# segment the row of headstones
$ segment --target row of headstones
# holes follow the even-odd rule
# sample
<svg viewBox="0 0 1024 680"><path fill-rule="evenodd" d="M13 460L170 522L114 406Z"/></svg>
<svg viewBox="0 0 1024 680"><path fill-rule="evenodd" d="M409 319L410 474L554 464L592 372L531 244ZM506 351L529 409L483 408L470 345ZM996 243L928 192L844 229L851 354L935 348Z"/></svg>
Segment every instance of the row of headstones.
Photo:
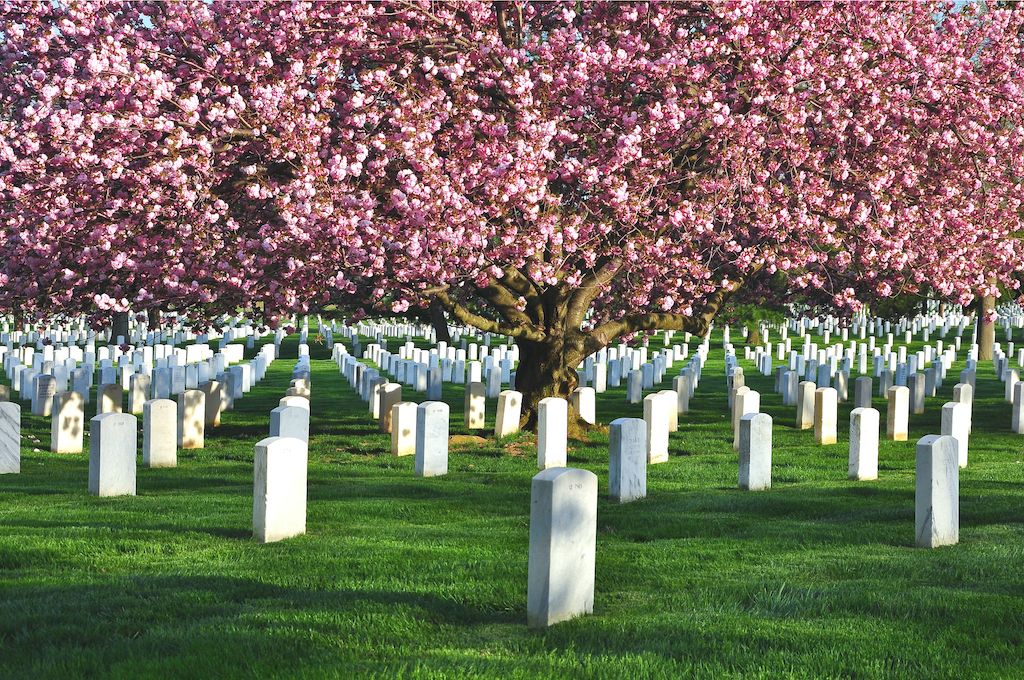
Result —
<svg viewBox="0 0 1024 680"><path fill-rule="evenodd" d="M237 373L244 390L245 379L244 372L248 370L262 373L266 368L259 363L267 361L265 352L247 364L227 367L233 361L240 361L243 348L239 345L232 345L205 361L179 366L158 366L154 369L150 363L134 361L125 365L120 373L122 383L118 384L119 370L109 365L99 367L100 385L115 385L130 392L129 400L137 405L130 407L133 413L140 413L143 393L159 398L168 398L189 389L197 389L200 382L205 382L226 371ZM4 361L8 376L22 399L32 401L34 415L48 415L50 398L53 394L71 389L80 393L88 400L88 394L93 382L93 364L86 363L68 373L67 369L74 358L68 358L68 366L45 361L37 363L39 370L22 365L17 357L9 357ZM165 361L178 362L175 354L157 360L157 364ZM110 364L110 359L101 359L101 363Z"/></svg>
<svg viewBox="0 0 1024 680"><path fill-rule="evenodd" d="M232 410L234 400L242 398L264 375L275 354L274 346L269 344L254 359L246 363L228 367L213 378L208 371L200 370L210 366L204 362L198 364L200 377L206 378L201 382L175 381L175 373L179 374L196 365L166 369L155 369L153 377L140 373L132 374L128 383L128 411L134 414L141 413L145 402L150 399L165 399L198 389L210 392L209 384L214 381L220 385L219 401L221 410ZM87 379L80 382L72 380L71 390L62 389L55 376L47 374L32 375L31 405L32 415L45 417L52 414L57 403L55 397L66 392L74 392L81 395L83 402L88 403L89 386ZM101 382L97 389L97 414L123 410L124 387L119 383ZM21 389L22 396L28 396L26 389ZM86 378L90 373L82 371Z"/></svg>
<svg viewBox="0 0 1024 680"><path fill-rule="evenodd" d="M783 404L797 406L795 426L799 429L814 429L815 442L825 445L837 443L838 403L847 397L843 372L837 374L839 388L821 387L810 381L797 382L797 373L783 370L776 372L775 391L783 394ZM741 451L741 458L753 456L756 462L754 479L745 478L741 468L741 487L770 488L770 463L771 447L770 420L765 433L763 424L758 436L745 440L740 428L743 417L759 413L761 396L744 385L744 374L735 361L727 356L727 379L734 437L734 449ZM849 470L852 479L877 479L877 459L879 428L879 414L872 406L872 378L865 376L856 379L855 408L851 414ZM926 380L919 374L913 374L910 381L911 388L882 383L888 400L887 421L887 439L905 442L908 436L910 411L923 414ZM962 382L954 386L954 401L943 405L941 433L957 436L961 442L962 465L966 466L974 387L975 370L962 371ZM742 451L743 440L750 449Z"/></svg>
<svg viewBox="0 0 1024 680"><path fill-rule="evenodd" d="M308 354L300 354L299 359L293 369L289 386L277 406L270 412L270 437L286 437L298 439L308 444L311 412L311 368Z"/></svg>
<svg viewBox="0 0 1024 680"><path fill-rule="evenodd" d="M855 359L857 372L862 375L867 374L870 354L872 369L876 378L886 366L904 376L928 365L946 371L956 359L956 353L960 348L959 337L953 345L945 346L941 340L909 355L906 346L893 347L891 335L889 343L880 348L875 346L873 336L866 344L851 340L848 348L842 343L833 344L821 349L807 336L800 352L791 348L789 339L777 346L777 361L787 361L789 369L807 375L810 380L827 364L830 376L841 370L852 373ZM760 373L770 376L774 369L771 344L766 342L763 347L744 347L744 359L754 361ZM977 345L972 345L968 359L977 359ZM726 352L732 351L732 345L725 343Z"/></svg>
<svg viewBox="0 0 1024 680"><path fill-rule="evenodd" d="M593 611L596 570L596 531L598 479L594 473L581 469L564 468L545 470L535 476L531 485L531 508L527 606L528 626L542 628ZM949 435L928 435L919 440L916 447L915 506L915 542L918 547L932 548L956 544L959 538L959 438ZM646 461L642 454L645 428L639 419L618 419L610 425L609 487L613 500L624 503L646 494ZM768 444L767 475L770 479L771 416L757 413L742 416L739 467L740 489L769 489L756 484L764 475L764 458L749 453Z"/></svg>
<svg viewBox="0 0 1024 680"><path fill-rule="evenodd" d="M392 433L392 454L400 456L424 451L419 422L420 414L416 403L402 401L402 385L388 382L378 372L342 353L338 359L340 369L368 406L371 418L378 421L380 432ZM644 419L638 422L645 423L645 459L653 464L667 461L669 433L678 429L678 416L689 412L689 401L699 383L703 354L698 352L674 380L674 390L661 390L644 398ZM555 397L542 398L538 403L538 469L566 466L568 419L569 408L586 422L595 423L595 389L582 386L574 391L571 402ZM518 431L521 412L522 394L511 389L498 393L494 436L503 437ZM483 429L485 425L486 393L482 383L468 383L465 388L464 405L464 420L467 430ZM447 471L447 453L445 449L443 460L439 457L434 465L424 462L423 469Z"/></svg>
<svg viewBox="0 0 1024 680"><path fill-rule="evenodd" d="M235 399L243 396L236 390L236 373L226 372L217 376L223 380L206 381L195 390L186 390L178 394L177 402L159 396L150 400L144 390L148 386L141 379L130 406L143 416L143 465L149 467L176 466L176 449L204 448L205 428L219 426L221 412L233 410ZM78 391L64 391L52 395L48 402L50 408L34 414L51 416L51 451L57 453L78 453L83 450L85 414L85 396ZM20 472L21 406L12 402L3 405L7 411L6 426L0 434L0 472ZM119 385L100 386L99 415L122 414L122 396ZM130 476L112 473L112 483L97 481L97 488L104 488L103 496L134 492L134 480L131 492L121 482ZM263 377L267 363L273 360L274 352L272 345L270 350L261 351L262 360L253 376L254 383ZM125 452L101 449L96 449L95 456L109 460L119 460L127 456ZM52 386L44 383L44 387L36 396L34 407ZM114 469L116 465L100 466L96 469ZM90 438L90 456L93 457L93 440Z"/></svg>
<svg viewBox="0 0 1024 680"><path fill-rule="evenodd" d="M641 403L644 399L643 392L659 385L663 382L665 369L672 368L672 364L664 361L659 364L657 356L655 362L641 365L640 370L630 370L626 377L626 403ZM679 413L688 413L688 401L700 379L701 372L709 350L709 346L706 341L687 361L685 366L673 380L673 389L678 395Z"/></svg>
<svg viewBox="0 0 1024 680"><path fill-rule="evenodd" d="M483 362L443 359L438 358L436 354L429 355L430 361L425 363L402 359L392 354L378 355L375 362L388 367L383 370L398 383L413 387L413 391L425 393L428 400L439 400L443 383L462 384L470 382L481 382L485 376L488 397L496 397L503 385L515 383L511 359L501 359L495 364L490 356L484 358ZM345 351L341 345L335 345L335 360L350 381L360 381L363 371L371 371L378 377L381 373L381 369L370 368Z"/></svg>
<svg viewBox="0 0 1024 680"><path fill-rule="evenodd" d="M938 332L942 338L955 326L957 335L961 337L971 318L964 314L961 308L952 308L943 314L939 314L937 309L933 309L926 315L919 314L911 318L906 317L896 322L884 319L871 317L866 314L859 314L848 320L830 316L810 318L806 317L789 319L781 329L784 335L787 330L796 332L803 336L812 331L821 336L842 334L844 342L851 335L859 335L862 340L867 333L873 333L877 336L893 333L908 334L907 343L911 342L913 335L921 333L927 342L927 334Z"/></svg>

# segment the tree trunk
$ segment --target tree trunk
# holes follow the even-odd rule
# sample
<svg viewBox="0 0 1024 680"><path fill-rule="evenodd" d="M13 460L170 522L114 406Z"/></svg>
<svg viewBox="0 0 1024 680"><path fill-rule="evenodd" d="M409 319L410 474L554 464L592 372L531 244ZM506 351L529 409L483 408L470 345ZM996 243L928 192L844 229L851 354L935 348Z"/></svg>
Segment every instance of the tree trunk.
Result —
<svg viewBox="0 0 1024 680"><path fill-rule="evenodd" d="M748 327L747 345L760 345L760 334L758 325L755 324Z"/></svg>
<svg viewBox="0 0 1024 680"><path fill-rule="evenodd" d="M118 312L112 321L110 343L116 343L118 336L123 336L123 342L128 342L129 338L129 316L128 312Z"/></svg>
<svg viewBox="0 0 1024 680"><path fill-rule="evenodd" d="M994 311L995 307L995 297L987 296L982 298L977 320L979 330L978 335L978 360L993 361L995 333L995 323L988 323L985 321L986 315L989 311Z"/></svg>
<svg viewBox="0 0 1024 680"><path fill-rule="evenodd" d="M432 301L430 307L431 320L435 333L437 342L445 342L450 345L451 343L451 337L448 328L443 306L436 297Z"/></svg>
<svg viewBox="0 0 1024 680"><path fill-rule="evenodd" d="M559 337L550 337L546 342L537 342L518 339L517 344L520 351L516 374L515 389L523 394L521 429L536 432L538 424L539 400L549 397L563 398L571 403L571 395L580 383L575 368L582 359L582 339L577 343L568 343ZM583 438L586 432L595 428L577 416L569 406L568 433L570 438Z"/></svg>

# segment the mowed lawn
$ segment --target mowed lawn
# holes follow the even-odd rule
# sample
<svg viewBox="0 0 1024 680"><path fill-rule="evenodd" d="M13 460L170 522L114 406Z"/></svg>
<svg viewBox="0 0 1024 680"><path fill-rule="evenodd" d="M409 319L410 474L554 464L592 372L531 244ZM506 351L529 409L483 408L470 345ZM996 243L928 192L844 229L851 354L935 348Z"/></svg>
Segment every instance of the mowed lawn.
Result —
<svg viewBox="0 0 1024 680"><path fill-rule="evenodd" d="M443 397L452 405L452 435L486 435L486 442L460 436L451 447L448 476L417 480L412 457L396 458L322 345L313 344L307 535L264 546L252 538L253 446L269 434L269 415L288 386L297 351L297 336L288 337L266 378L208 433L206 449L179 453L177 469L138 469L138 497L96 498L87 494L88 454L49 454L49 419L33 418L23 402L22 473L0 476L0 678L760 678L929 678L1024 677L1024 437L1010 432L1010 408L988 362L979 367L969 467L960 473L960 544L933 550L914 548L915 440L939 432L940 412L963 366L964 350L924 415L911 416L910 442L881 442L878 482L847 480L849 403L840 404L838 445L816 446L811 431L794 430L795 408L783 407L772 383L741 358L747 385L761 393L761 409L774 417L773 481L770 492L740 492L728 415L721 336L716 332L700 385L670 442L671 461L648 468L648 498L622 506L608 502L608 436L570 442L569 465L593 470L599 478L595 614L539 631L525 627L531 477L537 472L535 436L521 434L496 442L490 432L468 433L462 425L462 388L446 384ZM598 420L642 416L642 405L627 405L623 386L598 397ZM682 365L677 362L661 388L668 389ZM886 402L876 397L884 436ZM488 400L488 427L493 428L495 400ZM425 399L405 387L406 400Z"/></svg>

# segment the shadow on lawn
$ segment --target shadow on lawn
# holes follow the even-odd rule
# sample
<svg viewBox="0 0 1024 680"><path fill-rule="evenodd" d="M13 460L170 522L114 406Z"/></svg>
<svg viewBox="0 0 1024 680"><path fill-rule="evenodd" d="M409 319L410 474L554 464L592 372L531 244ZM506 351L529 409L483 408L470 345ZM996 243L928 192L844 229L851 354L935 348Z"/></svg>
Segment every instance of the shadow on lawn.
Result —
<svg viewBox="0 0 1024 680"><path fill-rule="evenodd" d="M159 677L145 673L159 668L170 677L244 677L251 677L254 665L268 671L319 668L325 655L335 655L334 663L359 661L359 650L377 650L382 629L401 621L400 630L415 639L436 630L437 626L483 626L525 623L525 608L488 610L436 595L388 590L349 590L292 588L250 578L176 575L113 577L96 583L61 586L21 586L8 589L0 603L0 646L6 650L0 661L0 677L106 677L111 668L129 666L141 671L140 677Z"/></svg>

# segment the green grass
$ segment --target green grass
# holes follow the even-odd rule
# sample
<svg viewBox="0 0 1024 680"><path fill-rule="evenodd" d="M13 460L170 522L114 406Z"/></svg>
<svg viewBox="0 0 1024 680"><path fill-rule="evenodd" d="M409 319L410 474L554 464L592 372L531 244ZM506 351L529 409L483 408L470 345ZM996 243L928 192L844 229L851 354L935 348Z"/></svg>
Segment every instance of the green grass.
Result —
<svg viewBox="0 0 1024 680"><path fill-rule="evenodd" d="M970 466L961 472L960 545L933 550L914 549L914 441L938 430L941 404L948 399L963 363L956 364L924 415L912 416L910 442L881 442L879 481L847 481L848 403L840 405L840 443L829 447L814 446L812 432L793 429L794 414L748 361L739 362L774 422L773 487L767 492L740 492L727 414L722 350L714 348L691 407L671 439L671 461L648 468L648 498L622 506L608 503L607 435L571 444L569 465L593 470L600 477L595 613L542 631L526 629L529 488L536 469L535 441L529 434L452 448L447 477L415 479L412 457L396 458L321 346L314 345L307 535L263 546L252 539L252 447L269 432L269 414L288 385L297 346L293 335L261 384L226 415L200 452L180 452L177 469L139 469L137 497L95 498L87 494L88 454L49 454L49 420L24 415L22 474L0 476L0 678L350 678L650 678L919 678L1024 677L1024 441L1009 431L1010 410L988 363L979 368ZM642 406L625 404L623 387L598 397L598 418L642 417ZM443 394L452 406L452 434L462 434L462 388L446 385ZM405 399L423 400L406 388Z"/></svg>

